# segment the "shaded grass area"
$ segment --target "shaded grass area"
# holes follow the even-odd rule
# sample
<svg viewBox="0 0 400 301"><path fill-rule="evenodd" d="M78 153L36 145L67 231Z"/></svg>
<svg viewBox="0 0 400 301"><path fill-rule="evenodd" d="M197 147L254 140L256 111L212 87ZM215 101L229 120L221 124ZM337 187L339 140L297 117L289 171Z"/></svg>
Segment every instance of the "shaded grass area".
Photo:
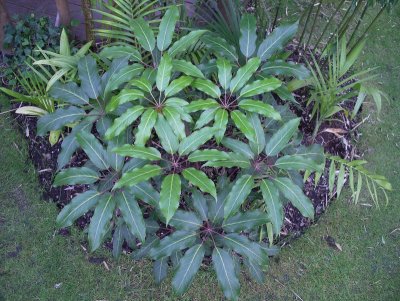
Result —
<svg viewBox="0 0 400 301"><path fill-rule="evenodd" d="M390 202L387 207L382 201L379 211L364 204L373 204L366 192L360 202L365 205L354 206L348 203L348 195L344 195L330 206L327 213L300 238L284 249L278 257L272 260L265 284L261 285L249 281L246 272L241 275L241 300L375 300L394 301L400 299L400 197L399 193L400 181L400 103L398 99L400 92L400 37L397 32L400 25L400 7L392 15L383 17L378 27L371 35L362 59L364 66L381 66L379 82L383 91L395 98L390 105L385 104L379 122L372 116L363 128L359 146L369 163L368 168L388 177L396 190L389 194ZM181 298L175 298L169 287L170 278L160 286L155 285L151 275L151 264L147 262L134 262L125 256L119 261L112 260L108 251L104 249L91 255L85 252L85 234L73 228L70 237L64 237L57 234L55 223L58 208L52 203L43 201L37 178L37 174L28 158L26 143L22 134L13 127L9 116L0 114L0 300L223 300L222 295L217 285L214 273L204 269L199 273L189 291ZM333 237L342 248L342 252L329 247L323 237L328 235Z"/></svg>

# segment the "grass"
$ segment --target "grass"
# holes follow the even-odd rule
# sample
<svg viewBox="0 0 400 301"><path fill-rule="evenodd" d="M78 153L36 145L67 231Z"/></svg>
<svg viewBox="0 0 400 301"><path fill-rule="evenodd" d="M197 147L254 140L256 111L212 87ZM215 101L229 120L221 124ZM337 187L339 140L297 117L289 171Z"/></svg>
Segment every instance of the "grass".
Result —
<svg viewBox="0 0 400 301"><path fill-rule="evenodd" d="M12 126L10 117L0 114L0 159L1 167L0 178L0 300L211 300L223 300L222 295L217 285L214 273L204 270L199 273L189 291L181 298L175 298L169 287L170 278L160 286L156 286L151 275L151 266L149 262L134 262L125 256L119 261L113 261L105 249L90 255L84 250L85 234L73 229L70 237L57 236L55 224L57 209L53 203L43 201L37 178L37 174L28 158L26 143L23 136ZM359 146L369 163L368 168L388 177L396 190L389 194L390 202L386 207L383 203L379 209L363 205L356 206L349 204L346 194L329 207L327 213L300 238L284 249L277 258L273 259L264 286L248 281L246 274L242 275L241 300L375 300L392 301L399 300L400 292L400 218L399 195L400 179L399 175L400 133L400 102L393 100L390 105L385 104L379 123L372 117L363 127ZM382 75L379 81L383 90L394 98L400 95L400 37L397 32L400 25L400 6L392 15L383 17L378 27L371 35L362 60L365 66L380 66ZM323 238L326 234L332 237L342 246L342 252L331 248ZM108 265L91 263L97 258L103 259ZM366 193L360 203L372 204Z"/></svg>

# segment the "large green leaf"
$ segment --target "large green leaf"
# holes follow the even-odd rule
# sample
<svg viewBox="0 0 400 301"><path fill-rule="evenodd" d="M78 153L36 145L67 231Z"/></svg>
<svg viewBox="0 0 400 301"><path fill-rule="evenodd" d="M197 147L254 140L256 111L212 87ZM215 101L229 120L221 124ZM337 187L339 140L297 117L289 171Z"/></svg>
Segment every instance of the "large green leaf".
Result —
<svg viewBox="0 0 400 301"><path fill-rule="evenodd" d="M177 41L169 48L168 53L172 58L175 57L180 54L186 52L189 47L197 43L200 38L206 31L207 30L194 30L182 37Z"/></svg>
<svg viewBox="0 0 400 301"><path fill-rule="evenodd" d="M209 99L202 99L190 102L190 104L186 106L185 107L185 111L189 113L208 109L217 108L220 106L218 102L213 99L207 98Z"/></svg>
<svg viewBox="0 0 400 301"><path fill-rule="evenodd" d="M265 281L265 276L261 267L256 263L245 258L243 261L249 270L250 274L254 280L256 280L258 283L263 284Z"/></svg>
<svg viewBox="0 0 400 301"><path fill-rule="evenodd" d="M134 195L140 200L151 205L152 206L156 208L158 208L159 202L159 192L155 190L153 186L148 182L142 182L131 186L131 190Z"/></svg>
<svg viewBox="0 0 400 301"><path fill-rule="evenodd" d="M224 136L228 122L228 113L225 109L219 108L216 113L214 119L214 128L216 128L218 130L215 135L215 138L218 144L221 143L221 142L224 137Z"/></svg>
<svg viewBox="0 0 400 301"><path fill-rule="evenodd" d="M104 147L94 135L85 131L83 131L77 134L77 141L89 158L94 165L102 170L109 169L110 165L107 159L107 153Z"/></svg>
<svg viewBox="0 0 400 301"><path fill-rule="evenodd" d="M220 160L207 161L203 166L204 168L205 166L212 167L228 167L226 168L239 167L245 169L250 167L251 165L250 161L247 157L242 154L238 153L228 153L229 157L228 159Z"/></svg>
<svg viewBox="0 0 400 301"><path fill-rule="evenodd" d="M287 122L275 133L274 134L267 143L265 150L266 154L269 156L276 156L281 150L285 148L292 137L298 129L299 124L300 122L300 118L296 118Z"/></svg>
<svg viewBox="0 0 400 301"><path fill-rule="evenodd" d="M219 82L221 86L224 90L228 90L232 77L232 67L231 63L227 60L222 58L218 58L216 62L217 63L218 75Z"/></svg>
<svg viewBox="0 0 400 301"><path fill-rule="evenodd" d="M209 127L205 127L195 132L194 132L190 135L184 138L181 142L179 146L179 154L182 155L187 155L198 148L199 147L212 138L216 131L216 129Z"/></svg>
<svg viewBox="0 0 400 301"><path fill-rule="evenodd" d="M45 135L47 132L62 129L66 124L73 123L83 118L86 114L85 110L72 106L65 109L59 108L54 112L43 116L38 119L37 126L37 135L41 136Z"/></svg>
<svg viewBox="0 0 400 301"><path fill-rule="evenodd" d="M263 65L262 64L261 70L260 70L263 75L278 75L291 76L295 77L300 80L308 79L306 78L310 77L310 71L302 64L297 64L293 62L287 62L280 60L275 60L277 61L267 62Z"/></svg>
<svg viewBox="0 0 400 301"><path fill-rule="evenodd" d="M243 213L239 213L225 220L222 226L225 232L235 232L237 233L241 231L252 230L256 229L257 227L267 223L269 220L266 213L258 210L254 210L250 211L247 211Z"/></svg>
<svg viewBox="0 0 400 301"><path fill-rule="evenodd" d="M262 125L259 117L258 114L254 113L249 113L247 115L250 122L255 131L255 140L254 142L250 142L250 147L254 153L258 155L262 152L265 147L266 142L265 139L265 134L263 125Z"/></svg>
<svg viewBox="0 0 400 301"><path fill-rule="evenodd" d="M313 219L314 217L314 208L312 203L309 199L303 192L300 187L295 184L291 179L287 178L275 178L274 183L282 193L300 212L304 216Z"/></svg>
<svg viewBox="0 0 400 301"><path fill-rule="evenodd" d="M166 225L170 221L178 207L181 193L181 180L179 175L175 174L171 174L164 177L161 186L159 206L162 213L166 220Z"/></svg>
<svg viewBox="0 0 400 301"><path fill-rule="evenodd" d="M235 47L229 44L227 41L220 37L211 34L207 34L203 36L201 40L206 44L206 46L219 56L227 59L231 61L236 62L238 61L238 55L237 55Z"/></svg>
<svg viewBox="0 0 400 301"><path fill-rule="evenodd" d="M227 138L223 138L221 142L224 146L232 150L233 151L243 155L247 158L249 159L253 159L254 158L254 154L249 146L245 143L241 141L225 137Z"/></svg>
<svg viewBox="0 0 400 301"><path fill-rule="evenodd" d="M101 198L97 205L93 215L91 219L88 231L89 243L91 247L91 251L96 250L101 244L106 234L108 229L108 225L113 215L114 207L115 209L116 201L113 195L109 193L105 193Z"/></svg>
<svg viewBox="0 0 400 301"><path fill-rule="evenodd" d="M193 212L181 210L177 210L174 216L172 217L170 221L170 225L179 230L186 230L188 231L193 230L197 230L203 226L203 221Z"/></svg>
<svg viewBox="0 0 400 301"><path fill-rule="evenodd" d="M177 151L179 146L179 142L177 137L174 133L170 125L169 124L162 115L159 115L157 121L155 125L155 129L161 144L165 151L169 153L169 154L173 154Z"/></svg>
<svg viewBox="0 0 400 301"><path fill-rule="evenodd" d="M231 117L234 122L236 126L245 136L248 140L253 142L256 140L255 135L255 131L250 122L247 118L241 111L237 110L231 112Z"/></svg>
<svg viewBox="0 0 400 301"><path fill-rule="evenodd" d="M82 89L74 82L69 82L64 84L59 82L55 82L57 83L53 84L49 91L49 95L54 98L75 105L82 105L89 104L89 99L88 97Z"/></svg>
<svg viewBox="0 0 400 301"><path fill-rule="evenodd" d="M299 155L286 155L281 157L276 161L274 165L277 167L281 169L290 170L302 170L315 171L322 172L324 168L324 166L320 163L318 163L309 157L307 157Z"/></svg>
<svg viewBox="0 0 400 301"><path fill-rule="evenodd" d="M181 117L179 112L177 108L167 106L163 108L163 115L165 116L173 131L180 140L184 138L186 136L185 129L185 124L182 122Z"/></svg>
<svg viewBox="0 0 400 301"><path fill-rule="evenodd" d="M117 201L118 207L120 210L123 218L131 233L137 237L140 241L144 242L146 235L146 228L142 213L139 206L137 202L133 196L123 191L115 193L115 197Z"/></svg>
<svg viewBox="0 0 400 301"><path fill-rule="evenodd" d="M191 62L183 60L178 60L174 59L173 61L172 59L173 70L184 74L189 76L201 78L204 78L204 76L200 69L191 63Z"/></svg>
<svg viewBox="0 0 400 301"><path fill-rule="evenodd" d="M111 99L106 106L106 112L111 112L115 110L121 105L125 103L144 98L144 95L142 91L135 89L122 89L118 95L112 97Z"/></svg>
<svg viewBox="0 0 400 301"><path fill-rule="evenodd" d="M120 188L126 186L132 186L145 181L153 177L160 175L161 171L162 171L161 167L154 165L145 165L144 167L138 168L126 173L124 173L120 180L116 183L115 184L113 188L114 189Z"/></svg>
<svg viewBox="0 0 400 301"><path fill-rule="evenodd" d="M188 76L182 76L172 81L165 90L165 96L168 97L173 96L180 92L191 84L193 80L194 79Z"/></svg>
<svg viewBox="0 0 400 301"><path fill-rule="evenodd" d="M266 93L274 90L278 88L282 85L282 83L279 79L272 77L271 78L267 78L260 80L255 81L247 85L242 89L240 93L240 97L244 98L251 97L257 95Z"/></svg>
<svg viewBox="0 0 400 301"><path fill-rule="evenodd" d="M155 46L155 39L153 31L148 24L142 17L131 20L131 27L132 27L135 34L135 38L139 41L140 45L146 50L150 52L152 52Z"/></svg>
<svg viewBox="0 0 400 301"><path fill-rule="evenodd" d="M225 297L229 300L238 300L240 289L240 285L235 269L235 264L232 258L228 252L218 247L215 247L212 256L213 266L217 276L218 281L224 293Z"/></svg>
<svg viewBox="0 0 400 301"><path fill-rule="evenodd" d="M156 246L159 241L159 238L156 236L147 236L146 241L145 243L141 245L140 249L136 250L137 251L132 252L132 256L134 260L139 260L147 256L148 256L149 251L155 246Z"/></svg>
<svg viewBox="0 0 400 301"><path fill-rule="evenodd" d="M135 136L135 145L142 146L144 146L150 137L151 136L151 132L156 122L157 118L157 113L154 109L150 108L145 111L141 117L141 121L138 127L138 130Z"/></svg>
<svg viewBox="0 0 400 301"><path fill-rule="evenodd" d="M103 98L106 99L109 97L111 91L113 91L119 88L122 84L126 83L136 76L137 76L142 72L144 68L141 64L131 64L133 65L128 65L118 70L117 70L111 75L104 88Z"/></svg>
<svg viewBox="0 0 400 301"><path fill-rule="evenodd" d="M90 54L86 56L81 58L78 62L78 70L79 78L81 81L81 87L84 92L88 96L93 99L97 99L100 94L101 90L101 81L98 70L97 66L96 61Z"/></svg>
<svg viewBox="0 0 400 301"><path fill-rule="evenodd" d="M196 130L203 127L209 123L213 120L218 109L216 108L212 108L204 111L203 111L196 122L194 129L196 129Z"/></svg>
<svg viewBox="0 0 400 301"><path fill-rule="evenodd" d="M192 84L192 87L197 89L201 91L214 98L218 98L217 99L221 96L221 92L218 86L216 85L211 81L207 79L198 78L194 80Z"/></svg>
<svg viewBox="0 0 400 301"><path fill-rule="evenodd" d="M92 190L88 190L76 196L71 200L69 204L65 206L57 216L57 225L61 228L71 226L76 219L83 215L96 205L99 200L101 195L99 192Z"/></svg>
<svg viewBox="0 0 400 301"><path fill-rule="evenodd" d="M154 261L153 268L153 272L156 283L159 284L167 277L168 267L168 257L164 257Z"/></svg>
<svg viewBox="0 0 400 301"><path fill-rule="evenodd" d="M249 59L247 63L243 67L239 68L237 72L235 77L233 77L230 83L230 89L231 93L234 93L242 88L247 82L254 74L258 68L260 64L260 58L256 57Z"/></svg>
<svg viewBox="0 0 400 301"><path fill-rule="evenodd" d="M269 104L265 103L261 101L249 99L245 99L239 102L239 106L240 108L249 112L257 113L273 119L276 120L281 120L281 117L279 113Z"/></svg>
<svg viewBox="0 0 400 301"><path fill-rule="evenodd" d="M279 235L282 227L284 216L283 208L282 203L279 197L279 191L272 181L266 179L262 179L260 183L260 187L262 192L263 198L265 203L269 221L271 222L273 227L273 231L275 235Z"/></svg>
<svg viewBox="0 0 400 301"><path fill-rule="evenodd" d="M59 186L67 185L84 184L91 184L96 182L99 178L98 172L86 167L81 167L77 168L70 168L60 171L56 176L52 185L56 187Z"/></svg>
<svg viewBox="0 0 400 301"><path fill-rule="evenodd" d="M126 156L130 157L143 159L147 160L156 161L161 159L161 154L156 148L150 147L139 146L135 145L125 144L125 145L112 149L112 151L122 156Z"/></svg>
<svg viewBox="0 0 400 301"><path fill-rule="evenodd" d="M120 134L129 126L143 113L144 109L144 107L140 105L138 105L128 109L119 117L115 119L113 125L106 131L105 136L106 139L110 139Z"/></svg>
<svg viewBox="0 0 400 301"><path fill-rule="evenodd" d="M176 23L179 18L179 9L175 6L171 6L165 13L160 23L159 28L159 32L157 38L157 46L160 51L164 51L171 44L173 35L175 28Z"/></svg>
<svg viewBox="0 0 400 301"><path fill-rule="evenodd" d="M168 85L171 77L172 67L172 60L168 54L164 54L157 69L156 81L156 85L159 91L164 91Z"/></svg>
<svg viewBox="0 0 400 301"><path fill-rule="evenodd" d="M212 160L225 160L229 159L229 154L225 152L213 149L207 149L205 150L197 150L190 154L188 158L189 162L214 161Z"/></svg>
<svg viewBox="0 0 400 301"><path fill-rule="evenodd" d="M194 168L190 167L191 168L184 169L182 173L183 177L190 182L195 186L199 188L202 192L206 192L211 194L214 198L217 198L216 189L213 181L207 177L207 175L203 172Z"/></svg>
<svg viewBox="0 0 400 301"><path fill-rule="evenodd" d="M250 193L254 185L254 178L250 175L243 175L237 179L234 184L230 192L226 198L225 202L224 211L224 215L225 219L235 214L239 208L243 203L246 199Z"/></svg>
<svg viewBox="0 0 400 301"><path fill-rule="evenodd" d="M115 46L107 46L102 49L99 54L100 57L105 58L111 59L124 58L129 58L129 60L134 61L141 62L142 58L140 53L134 46L128 45L119 45Z"/></svg>
<svg viewBox="0 0 400 301"><path fill-rule="evenodd" d="M172 281L172 285L176 293L180 295L184 293L187 289L193 280L196 274L200 267L205 253L205 249L203 244L199 244L190 248L180 260L177 270Z"/></svg>
<svg viewBox="0 0 400 301"><path fill-rule="evenodd" d="M263 62L268 59L274 54L278 51L282 50L287 42L294 37L297 31L298 27L298 22L292 24L279 26L280 27L275 28L273 32L269 35L266 38L260 45L258 50L257 55Z"/></svg>
<svg viewBox="0 0 400 301"><path fill-rule="evenodd" d="M240 22L240 26L241 36L239 40L240 49L243 55L247 58L251 56L255 52L256 48L256 42L257 38L256 29L256 19L254 15L248 14L244 14Z"/></svg>
<svg viewBox="0 0 400 301"><path fill-rule="evenodd" d="M174 252L178 250L182 250L193 245L195 242L198 235L199 234L195 233L179 230L164 238L160 241L159 245L151 249L149 254L153 259L157 259L169 256Z"/></svg>
<svg viewBox="0 0 400 301"><path fill-rule="evenodd" d="M258 244L249 240L246 236L240 235L236 233L231 233L224 236L224 244L229 248L242 255L247 257L250 261L256 262L262 266L266 266L268 263L268 255L264 249Z"/></svg>
<svg viewBox="0 0 400 301"><path fill-rule="evenodd" d="M129 84L134 87L136 87L143 91L147 93L151 93L153 88L152 85L148 79L144 77L140 77L142 78L136 78L130 81Z"/></svg>

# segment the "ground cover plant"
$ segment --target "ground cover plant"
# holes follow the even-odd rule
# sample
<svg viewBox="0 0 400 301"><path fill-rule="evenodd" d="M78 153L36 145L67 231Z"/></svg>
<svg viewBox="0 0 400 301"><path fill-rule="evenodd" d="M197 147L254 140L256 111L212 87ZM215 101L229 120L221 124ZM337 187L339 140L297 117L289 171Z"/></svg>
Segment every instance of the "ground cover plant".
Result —
<svg viewBox="0 0 400 301"><path fill-rule="evenodd" d="M70 226L77 217L94 208L88 231L91 250L97 249L107 236L113 235L113 251L116 256L121 252L124 238L132 248L136 248L135 238L145 243L134 255L139 258L149 251L149 256L154 259L156 280L160 281L165 277L169 260L176 270L173 285L177 293L183 293L192 280L202 262L212 259L220 284L227 298L236 299L238 295L238 281L234 258L242 259L256 280L262 280L262 272L268 259L268 246L263 242L262 226L266 225L275 235L279 235L283 219L282 198L290 201L304 216L312 218L314 214L312 203L302 192L302 177L296 170L322 173L325 163L322 148L317 145L300 146L301 137L296 133L300 119L285 120L279 113L277 104L258 96L283 87L280 80L264 75L264 79L246 82L261 70L260 61L267 58L253 57L246 50L254 41L243 38L242 54L247 58L243 66L232 66L220 52L215 53L215 71L205 74L189 61L174 59L175 55L186 52L188 46L201 38L213 42L204 30L193 31L187 36L179 39L164 53L171 44L174 28L167 20L176 14L177 8L170 8L160 24L157 45L153 31L143 19L134 20L133 27L143 50L117 46L103 49L98 58L88 55L78 61L78 82L55 83L50 89L50 95L64 103L55 112L41 117L38 123L38 134L62 129L66 132L59 168L64 167L75 150L80 146L89 158L85 166L62 169L55 178L55 185L87 185L88 190L76 196L61 212L58 218L60 226ZM264 40L264 45L276 44L276 35L271 34ZM340 167L337 186L343 186L344 167ZM230 179L220 185L216 185L222 173L227 173ZM386 189L391 187L381 176L376 183ZM254 34L255 28L245 27L245 21L242 30ZM283 45L279 43L271 52L280 51ZM146 51L152 52L152 58L141 55ZM212 121L214 126L205 126Z"/></svg>

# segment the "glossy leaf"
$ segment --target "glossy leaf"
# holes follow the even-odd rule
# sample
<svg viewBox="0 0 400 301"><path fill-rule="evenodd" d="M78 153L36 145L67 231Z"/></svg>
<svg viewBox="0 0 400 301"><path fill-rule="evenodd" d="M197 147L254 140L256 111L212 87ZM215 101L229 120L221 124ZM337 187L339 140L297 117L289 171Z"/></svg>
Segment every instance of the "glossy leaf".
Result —
<svg viewBox="0 0 400 301"><path fill-rule="evenodd" d="M206 127L194 132L190 135L184 138L181 142L179 146L179 154L182 155L187 155L191 152L197 149L206 142L212 138L216 131L216 129L209 127Z"/></svg>
<svg viewBox="0 0 400 301"><path fill-rule="evenodd" d="M78 168L70 168L60 171L56 176L53 183L54 187L66 185L85 184L91 184L96 182L99 178L98 172L86 167L80 167Z"/></svg>
<svg viewBox="0 0 400 301"><path fill-rule="evenodd" d="M97 204L99 200L101 195L99 192L92 190L89 190L77 195L71 200L69 204L65 206L57 216L57 225L61 228L67 227L72 225L75 220L83 215L87 212Z"/></svg>
<svg viewBox="0 0 400 301"><path fill-rule="evenodd" d="M300 212L304 216L313 219L314 217L314 208L312 202L304 194L301 188L294 183L291 179L287 178L275 178L273 182L278 188L281 192Z"/></svg>
<svg viewBox="0 0 400 301"><path fill-rule="evenodd" d="M202 112L200 116L196 122L195 127L194 129L198 129L203 127L209 123L213 120L218 109L216 108L210 108L212 109L208 109Z"/></svg>
<svg viewBox="0 0 400 301"><path fill-rule="evenodd" d="M114 207L115 209L116 202L112 194L106 193L101 198L97 205L93 215L91 219L88 231L89 243L92 251L96 250L101 244L107 232L108 225L113 215Z"/></svg>
<svg viewBox="0 0 400 301"><path fill-rule="evenodd" d="M176 56L185 52L186 52L189 47L197 43L200 38L206 31L207 30L193 30L186 35L182 37L178 40L169 48L168 53L171 57L172 58L176 57Z"/></svg>
<svg viewBox="0 0 400 301"><path fill-rule="evenodd" d="M178 21L179 17L179 9L175 6L171 6L165 13L161 21L159 26L159 30L157 38L157 46L160 51L163 51L168 48L172 41L173 34L175 29L176 22Z"/></svg>
<svg viewBox="0 0 400 301"><path fill-rule="evenodd" d="M168 85L171 77L172 69L172 59L167 55L169 54L164 54L157 69L156 81L156 85L159 91L164 91Z"/></svg>
<svg viewBox="0 0 400 301"><path fill-rule="evenodd" d="M177 270L174 277L172 281L172 285L176 293L180 295L186 291L193 280L196 274L200 267L205 253L205 249L203 244L199 244L192 247L186 251L184 256L180 260Z"/></svg>
<svg viewBox="0 0 400 301"><path fill-rule="evenodd" d="M310 71L302 64L297 64L293 62L287 62L280 60L270 62L266 62L261 68L261 73L266 76L271 75L281 75L286 76L295 77L300 80L307 79L310 75Z"/></svg>
<svg viewBox="0 0 400 301"><path fill-rule="evenodd" d="M286 155L281 157L276 161L274 165L279 168L281 169L290 170L302 170L317 171L322 172L324 168L324 166L323 165L316 162L312 159L311 158L299 155Z"/></svg>
<svg viewBox="0 0 400 301"><path fill-rule="evenodd" d="M148 160L152 161L156 161L161 159L161 154L156 148L150 147L139 146L135 145L125 144L125 145L115 148L112 151L122 156L126 156L136 158Z"/></svg>
<svg viewBox="0 0 400 301"><path fill-rule="evenodd" d="M165 90L165 95L166 97L170 97L175 95L180 92L191 84L193 80L194 79L188 76L182 76L172 81Z"/></svg>
<svg viewBox="0 0 400 301"><path fill-rule="evenodd" d="M175 251L184 249L193 245L195 242L198 234L190 232L179 230L167 236L160 241L159 245L151 249L149 255L154 259L159 259L164 257L169 256Z"/></svg>
<svg viewBox="0 0 400 301"><path fill-rule="evenodd" d="M135 145L140 146L144 146L150 137L151 136L151 132L156 122L157 118L157 113L154 109L150 108L142 113L140 125L139 123L138 128L138 130L135 136Z"/></svg>
<svg viewBox="0 0 400 301"><path fill-rule="evenodd" d="M277 131L272 136L267 143L265 150L266 154L269 156L274 156L278 154L281 150L285 148L292 137L298 129L298 127L300 123L300 118L296 118L287 122Z"/></svg>
<svg viewBox="0 0 400 301"><path fill-rule="evenodd" d="M197 150L190 154L188 158L189 162L214 161L212 160L225 160L229 159L229 154L225 152L213 149L207 149L205 150Z"/></svg>
<svg viewBox="0 0 400 301"><path fill-rule="evenodd" d="M214 119L214 128L216 128L218 130L215 135L215 140L216 138L217 143L221 143L221 142L224 137L224 136L228 122L228 113L225 109L219 108L216 112Z"/></svg>
<svg viewBox="0 0 400 301"><path fill-rule="evenodd" d="M240 291L240 285L235 269L235 264L232 258L227 251L218 247L215 247L212 256L213 266L217 276L218 281L224 293L225 297L229 300L238 300L238 296Z"/></svg>
<svg viewBox="0 0 400 301"><path fill-rule="evenodd" d="M74 82L69 82L64 84L59 82L54 83L49 91L49 95L55 99L61 100L69 103L75 105L85 105L89 104L89 99L85 92Z"/></svg>
<svg viewBox="0 0 400 301"><path fill-rule="evenodd" d="M171 127L168 122L167 122L163 116L159 115L157 121L155 125L155 129L161 144L165 151L169 153L169 154L173 154L178 150L179 146L179 142L177 137L174 133Z"/></svg>
<svg viewBox="0 0 400 301"><path fill-rule="evenodd" d="M224 215L225 219L233 215L237 212L239 208L244 202L250 193L254 185L254 178L250 175L243 175L237 179L234 184L232 188L225 201L224 211Z"/></svg>
<svg viewBox="0 0 400 301"><path fill-rule="evenodd" d="M222 226L225 232L235 232L237 233L241 231L252 230L257 228L257 227L267 223L269 220L266 213L258 210L254 210L250 211L247 211L243 213L239 213L225 220Z"/></svg>
<svg viewBox="0 0 400 301"><path fill-rule="evenodd" d="M222 38L215 35L209 34L207 34L203 36L201 40L205 43L207 47L217 54L219 56L227 59L233 62L237 62L238 60L238 56L235 47L231 45L225 40Z"/></svg>
<svg viewBox="0 0 400 301"><path fill-rule="evenodd" d="M150 52L152 52L155 46L155 39L153 31L148 24L142 17L131 20L131 27L132 27L135 34L135 38L139 41L140 45L146 50Z"/></svg>
<svg viewBox="0 0 400 301"><path fill-rule="evenodd" d="M211 81L207 79L204 79L198 78L194 80L192 84L192 87L197 89L214 98L218 98L217 99L221 96L221 92L218 86L216 85Z"/></svg>
<svg viewBox="0 0 400 301"><path fill-rule="evenodd" d="M250 122L247 118L241 111L237 110L231 112L231 117L234 122L236 126L245 136L248 140L254 142L256 138L255 135L255 131Z"/></svg>
<svg viewBox="0 0 400 301"><path fill-rule="evenodd" d="M248 99L246 99L239 102L239 107L244 110L251 112L257 113L266 117L271 118L275 120L281 120L281 117L279 113L270 105L266 103L260 101Z"/></svg>
<svg viewBox="0 0 400 301"><path fill-rule="evenodd" d="M153 268L153 273L156 283L159 284L167 277L168 267L168 257L164 257L154 261Z"/></svg>
<svg viewBox="0 0 400 301"><path fill-rule="evenodd" d="M270 92L278 88L282 85L282 83L279 79L272 77L271 78L267 78L260 80L255 81L247 85L242 89L240 93L240 97L245 98Z"/></svg>
<svg viewBox="0 0 400 301"><path fill-rule="evenodd" d="M258 68L260 64L260 59L257 57L248 60L248 62L243 67L239 68L237 72L235 77L233 77L230 83L230 89L231 93L233 93L241 89L254 74Z"/></svg>
<svg viewBox="0 0 400 301"><path fill-rule="evenodd" d="M98 70L97 66L96 61L92 56L88 55L81 58L78 62L78 71L79 77L81 81L81 87L84 92L88 96L93 99L97 99L100 94L101 88L101 81Z"/></svg>
<svg viewBox="0 0 400 301"><path fill-rule="evenodd" d="M179 139L183 139L186 136L185 131L185 125L182 121L181 118L179 111L173 107L164 107L163 112L163 114L166 118L171 128Z"/></svg>
<svg viewBox="0 0 400 301"><path fill-rule="evenodd" d="M110 112L114 111L121 105L125 103L134 101L135 100L143 99L144 95L142 91L134 89L122 89L118 95L112 97L111 100L107 103L106 108L106 112Z"/></svg>
<svg viewBox="0 0 400 301"><path fill-rule="evenodd" d="M218 58L216 62L217 63L218 75L219 82L221 86L224 90L228 90L232 77L232 67L231 63L227 60L222 58Z"/></svg>
<svg viewBox="0 0 400 301"><path fill-rule="evenodd" d="M181 210L176 210L175 215L171 218L170 223L170 225L179 230L187 230L189 231L194 230L198 230L203 225L203 221L197 217L197 215L193 212Z"/></svg>
<svg viewBox="0 0 400 301"><path fill-rule="evenodd" d="M119 117L115 119L113 125L106 131L105 138L107 139L111 139L111 138L119 135L120 134L129 126L143 113L144 109L144 107L140 105L138 105L128 109Z"/></svg>
<svg viewBox="0 0 400 301"><path fill-rule="evenodd" d="M268 216L269 221L271 222L273 227L273 231L275 235L279 235L283 224L284 215L282 202L279 197L279 191L272 181L265 179L261 179L260 186L265 204Z"/></svg>
<svg viewBox="0 0 400 301"><path fill-rule="evenodd" d="M132 186L145 181L153 177L160 175L161 171L161 167L154 165L145 165L144 167L138 168L126 173L124 173L120 180L115 184L113 188L114 190L125 186Z"/></svg>
<svg viewBox="0 0 400 301"><path fill-rule="evenodd" d="M248 145L248 144L245 143L241 141L226 137L227 138L223 138L223 140L221 142L224 146L232 150L233 151L243 155L244 156L249 159L253 159L254 158L254 154Z"/></svg>
<svg viewBox="0 0 400 301"><path fill-rule="evenodd" d="M65 109L59 107L55 112L47 114L39 118L37 124L37 135L41 136L45 135L47 132L62 129L66 124L73 123L81 119L86 116L86 112L82 109L72 106Z"/></svg>
<svg viewBox="0 0 400 301"><path fill-rule="evenodd" d="M205 173L201 171L191 167L183 170L182 174L184 178L190 182L195 186L199 188L202 192L205 192L210 194L215 198L217 197L216 190L214 183L211 179L209 179Z"/></svg>
<svg viewBox="0 0 400 301"><path fill-rule="evenodd" d="M266 142L265 139L265 134L263 125L261 123L259 116L255 113L248 113L247 115L250 122L255 131L255 140L254 142L250 142L250 147L253 152L258 155L262 152L265 147Z"/></svg>
<svg viewBox="0 0 400 301"><path fill-rule="evenodd" d="M171 219L174 215L178 207L181 193L181 183L180 176L176 174L171 174L164 177L161 186L159 207L162 213L166 220L167 225Z"/></svg>
<svg viewBox="0 0 400 301"><path fill-rule="evenodd" d="M294 37L297 31L298 27L298 22L292 24L279 26L280 27L275 28L273 32L269 35L266 38L260 45L258 50L257 55L263 62L268 59L274 54L278 51L282 50L287 42Z"/></svg>
<svg viewBox="0 0 400 301"><path fill-rule="evenodd" d="M257 38L256 29L256 19L254 15L248 14L244 14L240 22L240 29L241 35L239 41L240 49L243 55L247 58L252 56L256 49L256 42Z"/></svg>
<svg viewBox="0 0 400 301"><path fill-rule="evenodd" d="M134 61L141 62L142 58L140 52L134 47L130 45L118 45L116 46L107 46L102 49L99 54L100 57L104 58L113 59L124 58L126 57L130 59L128 60Z"/></svg>
<svg viewBox="0 0 400 301"><path fill-rule="evenodd" d="M220 106L218 102L213 99L207 98L209 99L203 99L190 102L190 104L186 106L185 107L185 111L189 113L208 109L217 108Z"/></svg>
<svg viewBox="0 0 400 301"><path fill-rule="evenodd" d="M139 206L137 202L133 196L123 191L121 191L117 193L116 192L115 197L117 201L118 207L120 210L123 218L131 233L137 237L141 242L144 242L146 237L146 228L142 213Z"/></svg>
<svg viewBox="0 0 400 301"><path fill-rule="evenodd" d="M107 159L107 153L104 147L94 135L88 132L83 131L77 134L77 141L89 158L94 165L102 170L109 169L110 165Z"/></svg>
<svg viewBox="0 0 400 301"><path fill-rule="evenodd" d="M174 59L173 61L172 59L173 70L179 72L180 72L188 76L196 77L200 78L204 78L204 76L200 69L191 63L191 62L183 60L178 60Z"/></svg>

